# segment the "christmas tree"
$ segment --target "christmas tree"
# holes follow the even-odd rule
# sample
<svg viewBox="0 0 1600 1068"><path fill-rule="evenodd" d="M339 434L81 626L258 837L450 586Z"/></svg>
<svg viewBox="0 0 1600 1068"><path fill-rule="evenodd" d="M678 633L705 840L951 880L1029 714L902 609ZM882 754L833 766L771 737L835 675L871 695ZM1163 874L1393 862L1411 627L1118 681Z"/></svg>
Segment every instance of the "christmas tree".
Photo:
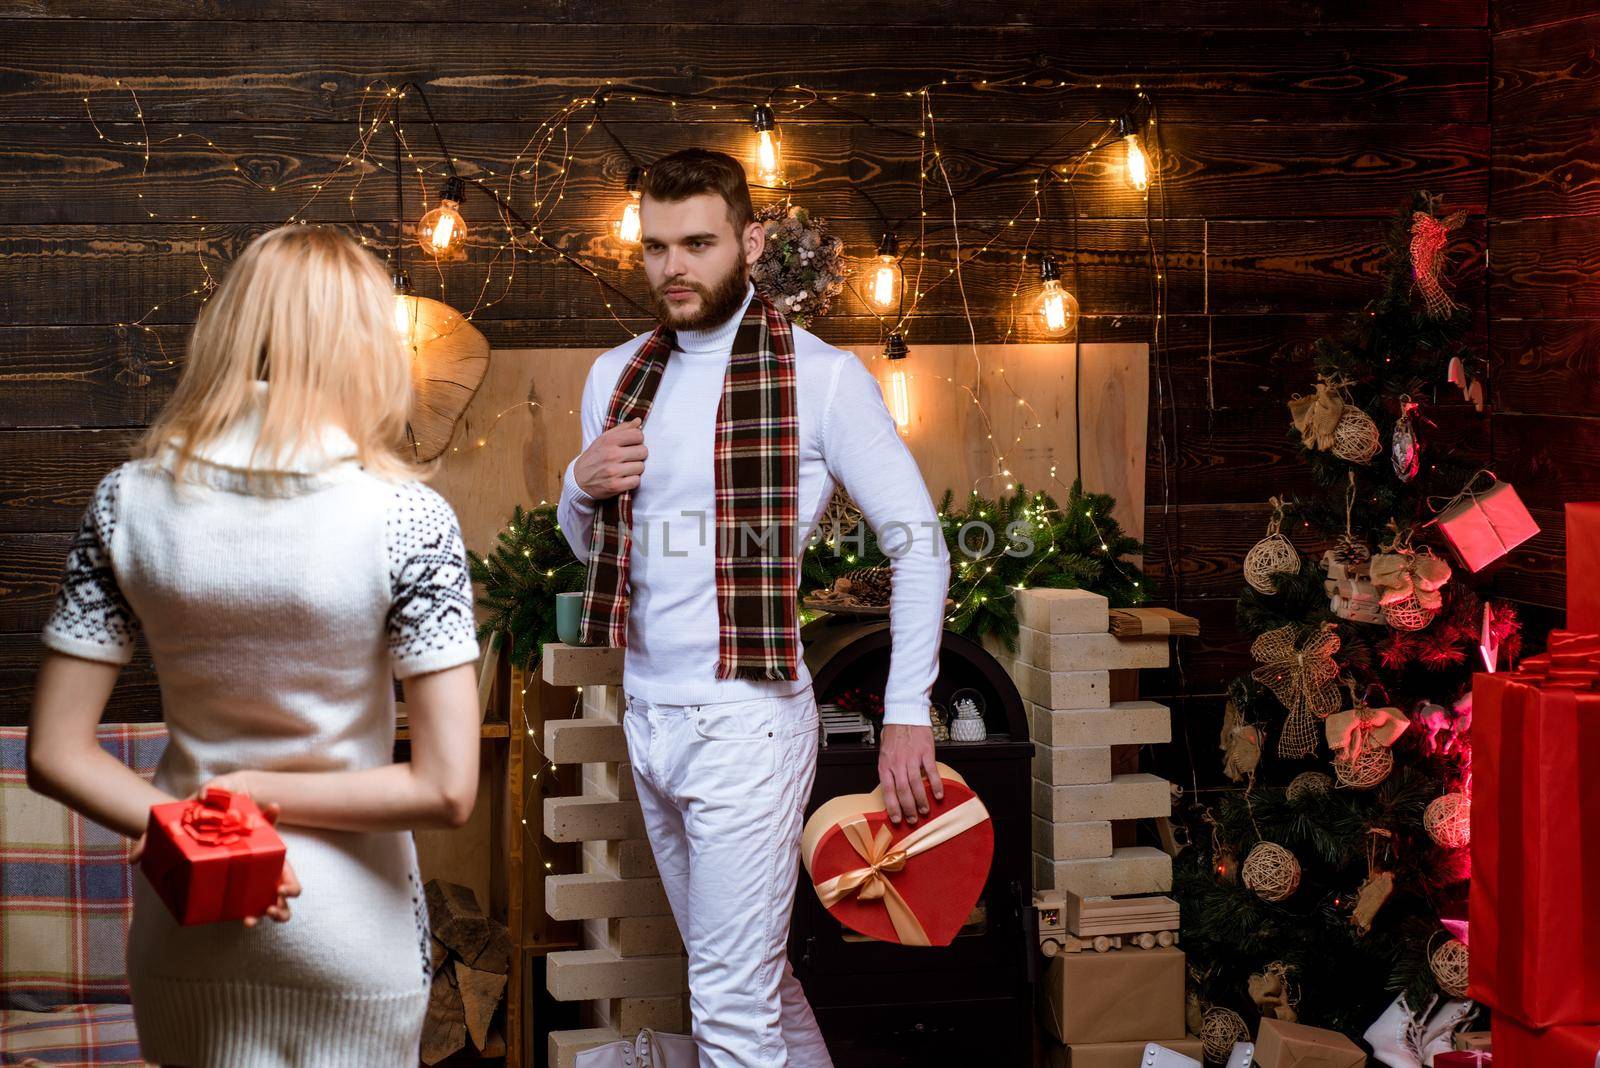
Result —
<svg viewBox="0 0 1600 1068"><path fill-rule="evenodd" d="M1315 492L1273 500L1268 536L1247 554L1237 619L1257 666L1230 685L1222 732L1225 775L1239 785L1205 797L1191 812L1194 844L1179 863L1175 884L1198 1005L1212 1032L1253 1025L1262 1013L1360 1036L1399 995L1407 1012L1420 1019L1463 991L1465 947L1457 938L1466 916L1471 674L1484 669L1487 647L1515 656L1518 626L1510 606L1482 601L1471 586L1482 578L1452 558L1435 514L1493 484L1434 430L1429 409L1462 403L1473 313L1452 298L1448 233L1463 216L1443 216L1438 199L1420 191L1399 213L1388 236L1383 291L1338 333L1308 346L1317 379L1287 405L1287 431L1310 469Z"/></svg>

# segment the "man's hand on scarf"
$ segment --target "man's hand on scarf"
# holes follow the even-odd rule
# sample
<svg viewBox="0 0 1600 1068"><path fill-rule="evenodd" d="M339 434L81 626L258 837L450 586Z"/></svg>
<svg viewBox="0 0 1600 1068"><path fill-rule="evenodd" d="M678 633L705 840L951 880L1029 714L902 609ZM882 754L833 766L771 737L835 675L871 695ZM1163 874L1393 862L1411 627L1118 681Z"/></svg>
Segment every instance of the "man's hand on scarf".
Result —
<svg viewBox="0 0 1600 1068"><path fill-rule="evenodd" d="M647 453L641 419L633 418L601 433L577 459L573 469L573 477L583 491L596 500L612 497L622 492L635 489L640 483Z"/></svg>

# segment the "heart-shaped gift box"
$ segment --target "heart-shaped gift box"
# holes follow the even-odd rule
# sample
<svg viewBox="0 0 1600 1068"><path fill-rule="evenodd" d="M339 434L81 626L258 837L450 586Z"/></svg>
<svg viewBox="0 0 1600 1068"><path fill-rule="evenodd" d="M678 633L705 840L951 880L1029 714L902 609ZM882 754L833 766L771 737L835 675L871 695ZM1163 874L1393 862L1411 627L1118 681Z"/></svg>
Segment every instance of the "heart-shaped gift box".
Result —
<svg viewBox="0 0 1600 1068"><path fill-rule="evenodd" d="M993 827L986 807L958 773L942 762L935 765L943 783L943 801L934 800L930 783L924 782L930 810L913 825L903 818L899 824L889 822L881 785L869 793L842 795L821 804L807 821L802 834L802 858L821 903L844 925L871 938L907 945L947 946L967 921L987 881L993 855Z"/></svg>

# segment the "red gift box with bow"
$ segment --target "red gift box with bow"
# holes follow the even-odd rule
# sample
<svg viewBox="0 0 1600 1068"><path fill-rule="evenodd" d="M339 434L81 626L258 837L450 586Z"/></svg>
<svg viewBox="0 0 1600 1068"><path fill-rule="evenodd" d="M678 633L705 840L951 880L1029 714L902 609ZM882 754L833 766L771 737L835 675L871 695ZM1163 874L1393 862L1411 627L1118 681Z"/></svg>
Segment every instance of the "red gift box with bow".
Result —
<svg viewBox="0 0 1600 1068"><path fill-rule="evenodd" d="M1499 1057L1499 1063L1510 1068L1600 1068L1600 1026L1565 1026L1539 1030L1527 1028L1497 1013L1491 1023L1493 1050Z"/></svg>
<svg viewBox="0 0 1600 1068"><path fill-rule="evenodd" d="M249 796L214 787L206 790L202 798L152 805L140 867L145 877L181 925L195 925L259 916L276 903L287 846Z"/></svg>
<svg viewBox="0 0 1600 1068"><path fill-rule="evenodd" d="M1547 653L1525 659L1514 673L1474 674L1473 699L1471 946L1469 996L1531 1028L1600 1022L1600 926L1592 912L1600 891L1600 635L1552 631Z"/></svg>
<svg viewBox="0 0 1600 1068"><path fill-rule="evenodd" d="M987 809L958 773L942 762L935 765L943 784L943 801L935 801L930 784L923 782L930 810L913 824L903 818L897 826L888 820L881 784L869 794L841 795L822 804L807 821L802 836L802 857L821 903L846 927L883 941L920 946L947 946L965 925L987 881L993 854L993 828Z"/></svg>

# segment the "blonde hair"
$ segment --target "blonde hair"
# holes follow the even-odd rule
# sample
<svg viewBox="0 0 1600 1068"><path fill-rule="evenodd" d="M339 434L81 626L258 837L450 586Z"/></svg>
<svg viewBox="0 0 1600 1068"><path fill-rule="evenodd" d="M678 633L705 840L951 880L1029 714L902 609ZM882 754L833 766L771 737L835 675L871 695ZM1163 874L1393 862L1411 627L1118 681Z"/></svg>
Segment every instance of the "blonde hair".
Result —
<svg viewBox="0 0 1600 1068"><path fill-rule="evenodd" d="M328 227L292 223L260 235L245 248L201 311L190 337L185 364L174 394L134 450L137 457L153 457L165 451L169 438L177 438L174 476L180 478L197 451L223 434L255 407L255 381L270 383L258 439L251 456L251 475L272 483L274 464L291 456L302 445L316 445L324 423L340 427L355 443L359 461L369 472L391 480L426 477L427 471L402 457L412 399L410 356L396 330L393 283L380 260L340 231Z"/></svg>

